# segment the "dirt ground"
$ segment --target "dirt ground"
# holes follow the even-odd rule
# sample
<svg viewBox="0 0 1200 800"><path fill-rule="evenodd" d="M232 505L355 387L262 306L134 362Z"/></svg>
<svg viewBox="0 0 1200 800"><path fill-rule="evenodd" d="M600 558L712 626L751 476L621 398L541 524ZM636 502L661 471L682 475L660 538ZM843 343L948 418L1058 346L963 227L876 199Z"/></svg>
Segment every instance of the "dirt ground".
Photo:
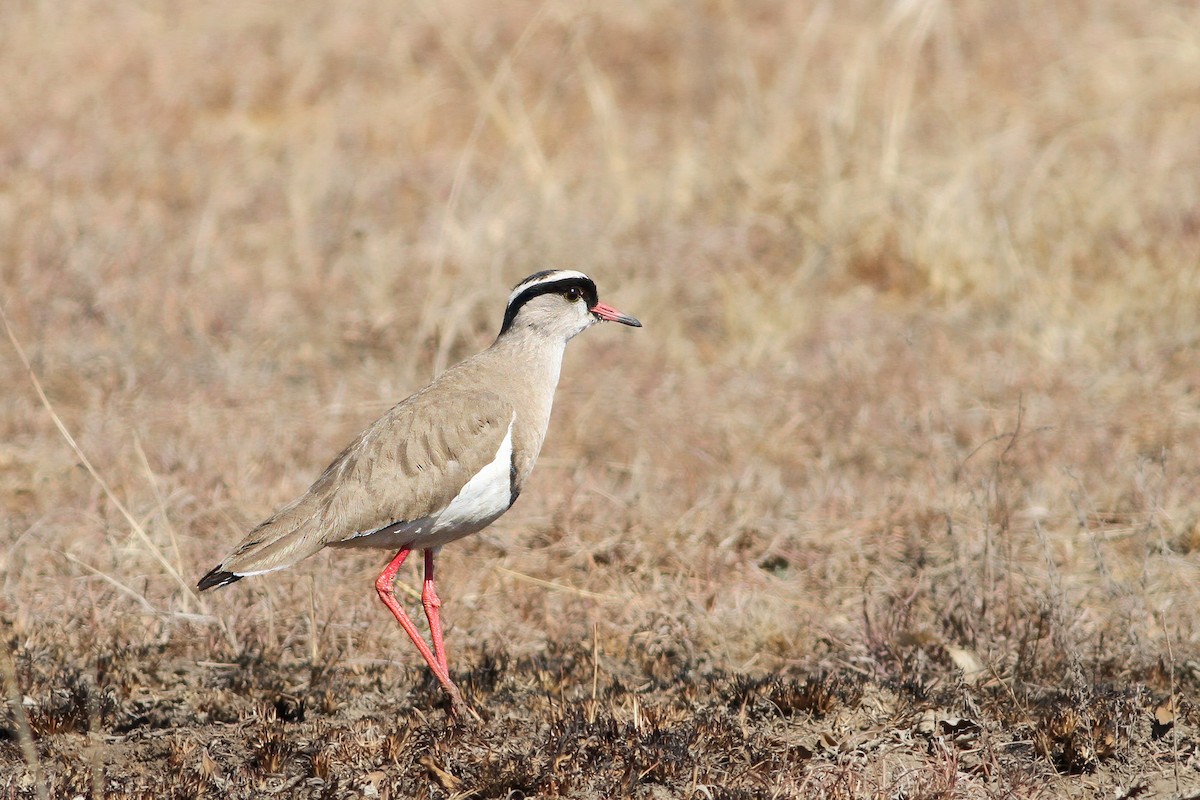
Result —
<svg viewBox="0 0 1200 800"><path fill-rule="evenodd" d="M513 659L498 645L468 653L458 681L483 721L455 721L437 683L423 671L385 663L353 664L288 658L278 653L230 653L199 648L129 645L99 648L85 666L67 653L20 654L19 677L50 796L193 797L707 797L1196 796L1200 713L1191 701L1180 701L1162 665L1056 664L1070 678L1018 682L1015 689L984 673L965 680L948 649L914 641L896 652L887 647L823 653L810 665L765 673L728 671L681 650L666 631L657 641L551 643L537 657ZM1 752L7 796L34 797L32 773L22 760L19 732L9 725ZM1198 675L1194 671L1173 686L1194 698ZM1032 656L1038 670L1053 666Z"/></svg>
<svg viewBox="0 0 1200 800"><path fill-rule="evenodd" d="M1200 798L1200 6L1190 0L582 3L567 0L116 3L11 1L0 4L0 760L0 797L663 798ZM513 284L549 266L579 268L596 279L602 300L640 318L646 327L600 326L570 343L542 456L514 509L487 530L445 548L437 562L453 672L481 721L457 720L371 587L388 554L322 552L287 570L200 594L195 583L255 524L298 495L365 425L451 364L489 345ZM399 593L414 604L414 570L404 570Z"/></svg>

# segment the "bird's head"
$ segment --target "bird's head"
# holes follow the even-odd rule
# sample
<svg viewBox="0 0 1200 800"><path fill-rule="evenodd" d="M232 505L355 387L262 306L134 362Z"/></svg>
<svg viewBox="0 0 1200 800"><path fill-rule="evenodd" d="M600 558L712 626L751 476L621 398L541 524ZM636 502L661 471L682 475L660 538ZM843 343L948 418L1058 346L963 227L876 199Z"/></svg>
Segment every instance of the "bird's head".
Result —
<svg viewBox="0 0 1200 800"><path fill-rule="evenodd" d="M511 331L534 330L544 335L568 340L594 324L603 321L612 321L640 328L641 324L636 318L626 315L599 301L595 283L583 273L573 270L547 270L528 276L512 290L506 309L500 335L504 336Z"/></svg>

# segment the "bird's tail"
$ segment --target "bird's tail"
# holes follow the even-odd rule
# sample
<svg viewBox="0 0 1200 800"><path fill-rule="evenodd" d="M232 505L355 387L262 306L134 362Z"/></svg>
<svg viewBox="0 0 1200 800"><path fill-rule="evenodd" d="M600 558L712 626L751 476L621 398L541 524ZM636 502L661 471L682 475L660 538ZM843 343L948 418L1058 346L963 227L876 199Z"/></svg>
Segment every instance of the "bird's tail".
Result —
<svg viewBox="0 0 1200 800"><path fill-rule="evenodd" d="M317 507L310 497L304 496L253 529L241 544L198 582L198 588L202 590L224 586L246 577L286 568L321 549L319 516Z"/></svg>

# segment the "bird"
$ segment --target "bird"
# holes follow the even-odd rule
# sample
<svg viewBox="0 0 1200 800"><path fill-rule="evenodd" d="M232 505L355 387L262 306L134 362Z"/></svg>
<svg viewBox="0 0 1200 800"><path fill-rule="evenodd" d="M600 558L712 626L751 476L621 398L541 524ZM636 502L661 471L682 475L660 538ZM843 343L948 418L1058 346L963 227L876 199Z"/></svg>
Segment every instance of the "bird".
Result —
<svg viewBox="0 0 1200 800"><path fill-rule="evenodd" d="M374 583L378 596L407 634L450 699L453 714L477 716L451 678L440 616L441 602L435 585L435 559L443 545L485 529L515 503L543 445L567 341L603 320L641 328L641 321L599 301L595 281L572 268L536 272L518 283L509 296L499 333L488 348L454 365L371 424L334 459L304 494L252 529L235 549L197 582L200 590L225 586L242 579L285 569L325 548L378 548L396 552ZM423 550L424 572L421 599L431 635L429 645L393 594L399 569L413 550Z"/></svg>

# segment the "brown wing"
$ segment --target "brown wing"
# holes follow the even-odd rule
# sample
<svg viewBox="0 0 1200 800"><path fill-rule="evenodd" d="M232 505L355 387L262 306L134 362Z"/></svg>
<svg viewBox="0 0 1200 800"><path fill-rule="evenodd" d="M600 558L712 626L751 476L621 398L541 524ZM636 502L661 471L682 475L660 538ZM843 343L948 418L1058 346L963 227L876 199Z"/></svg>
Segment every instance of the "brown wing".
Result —
<svg viewBox="0 0 1200 800"><path fill-rule="evenodd" d="M465 484L495 458L514 415L512 407L490 391L459 391L451 392L423 391L400 404L366 430L325 472L309 492L319 495L324 531L322 535L323 544L332 544L362 532L374 530L396 522L417 520L443 510L459 493Z"/></svg>
<svg viewBox="0 0 1200 800"><path fill-rule="evenodd" d="M439 511L451 502L468 480L494 459L513 417L513 407L494 393L456 388L452 391L440 391L437 383L399 403L364 431L328 467L304 495L252 530L236 550L201 581L202 588L225 584L243 576L287 567L326 546L393 523L417 520Z"/></svg>

